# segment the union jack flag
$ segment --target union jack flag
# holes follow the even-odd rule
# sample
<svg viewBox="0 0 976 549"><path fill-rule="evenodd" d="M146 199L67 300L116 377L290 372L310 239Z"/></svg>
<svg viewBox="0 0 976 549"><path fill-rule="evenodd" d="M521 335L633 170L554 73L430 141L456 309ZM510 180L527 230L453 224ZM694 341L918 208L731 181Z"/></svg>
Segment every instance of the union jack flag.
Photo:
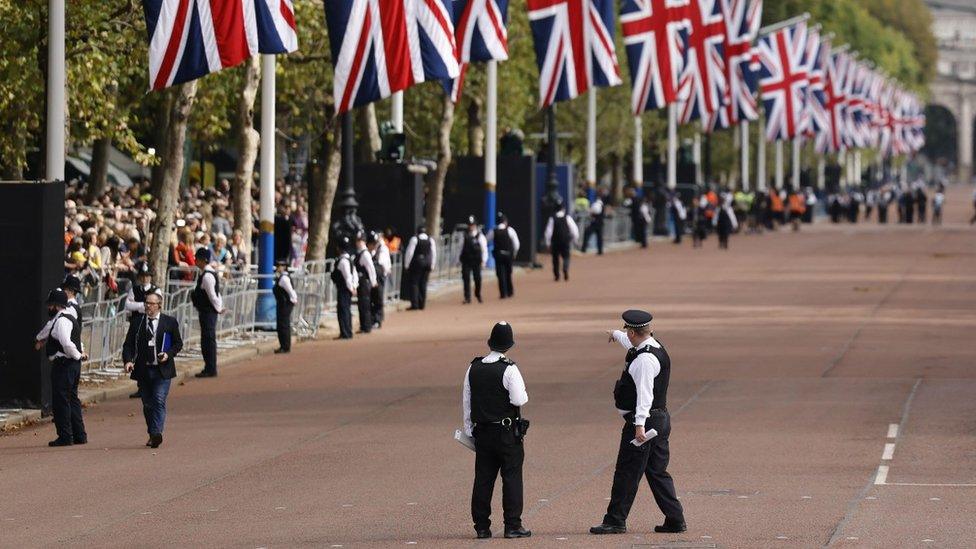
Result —
<svg viewBox="0 0 976 549"><path fill-rule="evenodd" d="M529 16L540 74L540 107L546 107L555 102L569 100L587 91L591 86L604 87L619 85L621 81L614 45L614 23L613 0L528 0Z"/></svg>
<svg viewBox="0 0 976 549"><path fill-rule="evenodd" d="M632 112L637 115L647 110L662 108L677 101L677 86L684 64L687 16L689 0L623 0L620 18L632 84Z"/></svg>
<svg viewBox="0 0 976 549"><path fill-rule="evenodd" d="M808 82L802 126L804 136L814 138L817 134L824 127L826 115L824 108L826 99L824 91L824 45L818 29L809 29L808 34L805 61Z"/></svg>
<svg viewBox="0 0 976 549"><path fill-rule="evenodd" d="M297 39L292 0L142 0L148 32L150 87L155 90L190 81L239 64L257 53L276 54L293 52L297 49Z"/></svg>
<svg viewBox="0 0 976 549"><path fill-rule="evenodd" d="M848 66L847 81L846 137L848 138L848 148L862 148L868 145L865 132L865 123L866 119L865 112L866 103L865 98L866 68L860 63L852 59Z"/></svg>
<svg viewBox="0 0 976 549"><path fill-rule="evenodd" d="M761 22L762 0L722 0L722 9L727 23L724 47L726 88L722 106L706 118L706 125L710 131L723 128L728 128L743 121L757 120L759 115L757 101L755 96L758 86L758 55L753 43L757 37Z"/></svg>
<svg viewBox="0 0 976 549"><path fill-rule="evenodd" d="M687 60L679 85L680 103L679 118L683 124L701 118L706 129L705 121L722 106L727 90L724 45L726 39L727 25L720 0L691 0L688 11L688 20Z"/></svg>
<svg viewBox="0 0 976 549"><path fill-rule="evenodd" d="M831 45L827 42L824 46L824 55L825 65L822 110L822 118L815 142L816 151L821 154L839 152L844 145L843 126L846 99L844 92L842 67L846 66L846 56L839 52L835 54L830 52Z"/></svg>
<svg viewBox="0 0 976 549"><path fill-rule="evenodd" d="M802 133L803 113L807 82L805 59L807 47L807 25L801 22L759 38L758 45L761 64L760 75L760 85L766 118L766 126L767 140L771 141L792 139Z"/></svg>
<svg viewBox="0 0 976 549"><path fill-rule="evenodd" d="M451 5L443 0L328 0L324 3L333 61L335 66L334 91L337 114L380 99L419 83L431 80L439 81L456 78L460 71L457 56Z"/></svg>
<svg viewBox="0 0 976 549"><path fill-rule="evenodd" d="M467 64L471 62L496 60L500 61L508 59L507 28L506 30L508 0L455 0L453 6L455 21L455 30L461 69L459 77L444 83L445 90L450 94L453 102L457 103L460 99Z"/></svg>

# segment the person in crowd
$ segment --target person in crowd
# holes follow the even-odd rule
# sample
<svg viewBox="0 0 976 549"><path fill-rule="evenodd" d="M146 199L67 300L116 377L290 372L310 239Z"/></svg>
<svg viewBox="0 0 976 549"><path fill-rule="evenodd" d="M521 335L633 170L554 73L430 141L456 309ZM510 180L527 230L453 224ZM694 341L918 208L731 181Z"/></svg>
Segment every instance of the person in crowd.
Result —
<svg viewBox="0 0 976 549"><path fill-rule="evenodd" d="M475 218L472 214L467 220L467 229L464 234L459 260L461 265L461 271L463 291L463 304L471 304L471 284L474 283L474 295L478 302L482 304L482 297L481 293L482 281L481 270L485 267L488 257L487 239L479 229Z"/></svg>
<svg viewBox="0 0 976 549"><path fill-rule="evenodd" d="M233 234L233 230L226 207L219 205L215 208L215 212L211 224L211 229L215 236L220 235L224 236L224 241Z"/></svg>
<svg viewBox="0 0 976 549"><path fill-rule="evenodd" d="M330 277L336 288L337 301L336 308L339 329L339 335L334 339L353 339L353 334L351 305L352 307L352 296L357 290L359 283L357 270L353 265L352 255L354 243L346 236L341 236L338 242L338 247L340 254L337 258Z"/></svg>
<svg viewBox="0 0 976 549"><path fill-rule="evenodd" d="M768 199L769 203L768 208L769 214L769 218L767 222L767 229L774 230L785 221L785 207L783 198L778 190L774 188L771 188L768 194Z"/></svg>
<svg viewBox="0 0 976 549"><path fill-rule="evenodd" d="M294 288L288 268L288 261L278 260L276 264L276 279L272 291L276 304L276 328L279 344L279 348L273 351L277 354L282 353L289 353L291 349L291 318L294 307L298 302L298 296Z"/></svg>
<svg viewBox="0 0 976 549"><path fill-rule="evenodd" d="M406 268L408 279L411 305L407 310L424 310L426 303L426 295L429 276L436 262L436 245L427 233L425 225L419 225L416 233L408 242L404 255L404 264Z"/></svg>
<svg viewBox="0 0 976 549"><path fill-rule="evenodd" d="M727 193L722 195L722 204L712 221L719 239L719 249L728 249L728 240L730 235L738 229L738 223L731 206L731 197Z"/></svg>
<svg viewBox="0 0 976 549"><path fill-rule="evenodd" d="M231 265L238 270L246 268L249 263L249 258L245 248L244 237L242 230L234 230L231 243L229 247L231 260Z"/></svg>
<svg viewBox="0 0 976 549"><path fill-rule="evenodd" d="M894 195L889 186L886 185L880 189L877 207L878 208L877 215L877 220L879 224L887 224L888 220L888 208L894 199Z"/></svg>
<svg viewBox="0 0 976 549"><path fill-rule="evenodd" d="M492 255L495 263L496 275L499 287L500 299L505 299L513 296L514 292L512 275L514 262L520 248L520 243L518 235L514 228L509 225L507 216L501 212L496 213L496 226L488 238L489 242L493 242Z"/></svg>
<svg viewBox="0 0 976 549"><path fill-rule="evenodd" d="M924 188L924 184L920 184L916 187L914 196L918 220L918 223L923 225L927 223L927 205L928 199Z"/></svg>
<svg viewBox="0 0 976 549"><path fill-rule="evenodd" d="M650 222L650 211L644 196L638 196L637 188L629 187L627 190L628 197L624 204L629 209L632 231L632 239L636 242L640 244L642 248L647 248L647 228Z"/></svg>
<svg viewBox="0 0 976 549"><path fill-rule="evenodd" d="M373 327L378 329L382 327L385 315L385 292L386 282L392 274L392 261L390 252L385 243L384 239L376 232L370 232L367 241L367 246L370 251L373 260L377 283L373 288L370 301L372 309L371 314L373 321Z"/></svg>
<svg viewBox="0 0 976 549"><path fill-rule="evenodd" d="M400 251L401 243L401 239L392 227L388 226L383 233L383 239L388 251L392 254Z"/></svg>
<svg viewBox="0 0 976 549"><path fill-rule="evenodd" d="M175 358L182 349L183 343L176 318L161 313L162 301L162 292L156 289L144 296L144 311L136 321L130 323L122 350L122 358L125 370L137 383L143 406L143 411L149 437L145 445L156 449L162 444L164 427L166 416L166 404L172 378L176 377Z"/></svg>
<svg viewBox="0 0 976 549"><path fill-rule="evenodd" d="M355 237L355 256L354 261L359 281L357 288L357 301L360 327L358 333L366 334L371 332L373 325L371 299L372 291L378 284L373 258L366 244L366 237L363 231L358 231Z"/></svg>
<svg viewBox="0 0 976 549"><path fill-rule="evenodd" d="M589 218L589 222L584 230L582 242L582 252L586 253L591 236L596 238L597 255L603 255L603 236L604 222L606 215L603 191L601 191L590 205L588 210Z"/></svg>
<svg viewBox="0 0 976 549"><path fill-rule="evenodd" d="M559 282L561 273L564 281L568 281L571 253L574 243L579 240L579 229L572 217L566 213L565 206L560 204L555 212L548 220L544 232L544 240L551 253L554 280ZM560 261L562 264L560 269Z"/></svg>
<svg viewBox="0 0 976 549"><path fill-rule="evenodd" d="M71 273L77 273L83 271L87 266L88 260L86 252L83 249L83 242L82 238L77 236L72 238L65 253L65 258L64 265L66 274Z"/></svg>
<svg viewBox="0 0 976 549"><path fill-rule="evenodd" d="M818 202L818 199L816 193L812 187L807 186L804 191L805 209L802 218L803 223L812 223L814 219L814 211Z"/></svg>
<svg viewBox="0 0 976 549"><path fill-rule="evenodd" d="M706 196L702 193L697 200L697 204L694 209L693 248L697 248L702 247L704 239L706 239L710 229L710 216L708 215L710 204Z"/></svg>
<svg viewBox="0 0 976 549"><path fill-rule="evenodd" d="M211 248L211 253L215 263L224 267L231 267L233 263L232 258L232 254L227 245L227 237L222 233L217 233L214 238Z"/></svg>
<svg viewBox="0 0 976 549"><path fill-rule="evenodd" d="M878 202L878 191L875 189L869 189L864 193L865 201L864 221L866 222L871 220L872 211L873 211Z"/></svg>
<svg viewBox="0 0 976 549"><path fill-rule="evenodd" d="M679 193L674 193L670 199L670 212L673 220L675 233L673 243L680 245L685 231L685 222L687 218L687 211L682 201Z"/></svg>
<svg viewBox="0 0 976 549"><path fill-rule="evenodd" d="M944 189L940 186L933 195L932 204L932 222L933 226L942 226L942 215L945 199Z"/></svg>
<svg viewBox="0 0 976 549"><path fill-rule="evenodd" d="M192 302L198 313L200 328L200 343L204 364L203 370L194 376L198 378L217 377L217 353L216 330L218 315L225 312L222 299L218 274L212 265L210 250L206 248L200 248L195 253L195 265L199 271L195 288L191 295Z"/></svg>
<svg viewBox="0 0 976 549"><path fill-rule="evenodd" d="M527 424L521 417L520 408L528 402L525 384L517 365L504 355L516 344L511 325L504 321L495 324L488 340L489 354L472 360L465 374L462 392L462 411L465 435L474 438L475 454L475 475L471 499L471 512L477 539L491 538L491 502L496 480L500 472L502 479L502 501L505 538L521 538L531 536L531 531L525 529L522 524L523 500L523 487L524 437Z"/></svg>
<svg viewBox="0 0 976 549"><path fill-rule="evenodd" d="M81 363L89 357L82 351L81 336L81 324L69 307L67 294L61 289L57 288L49 293L46 302L50 321L49 335L43 338L38 334L38 348L43 347L51 365L51 392L52 412L57 435L56 439L47 444L52 447L69 446L76 444L86 444L88 439L82 415L82 409L78 394L78 388L80 380Z"/></svg>
<svg viewBox="0 0 976 549"><path fill-rule="evenodd" d="M802 219L806 211L806 198L795 190L791 188L787 197L787 206L791 223L794 231L795 232L800 230Z"/></svg>

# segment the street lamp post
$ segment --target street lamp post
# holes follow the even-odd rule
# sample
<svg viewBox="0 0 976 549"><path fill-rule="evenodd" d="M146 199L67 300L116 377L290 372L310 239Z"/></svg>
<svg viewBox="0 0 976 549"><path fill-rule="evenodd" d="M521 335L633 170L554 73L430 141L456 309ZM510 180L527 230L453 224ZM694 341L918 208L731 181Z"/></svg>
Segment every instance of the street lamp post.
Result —
<svg viewBox="0 0 976 549"><path fill-rule="evenodd" d="M342 165L343 175L337 197L337 219L332 225L332 232L339 252L343 251L338 248L338 239L345 236L353 240L357 232L363 230L362 222L357 214L358 204L355 194L354 181L354 168L353 145L354 138L353 123L353 114L348 111L341 115L342 119L341 143L342 149Z"/></svg>
<svg viewBox="0 0 976 549"><path fill-rule="evenodd" d="M555 109L554 105L550 105L547 109L546 115L547 125L547 145L548 149L547 160L547 174L546 193L542 201L543 213L546 218L555 213L556 209L562 205L562 199L558 191L558 183L556 173L557 156L558 154L556 124L555 119Z"/></svg>

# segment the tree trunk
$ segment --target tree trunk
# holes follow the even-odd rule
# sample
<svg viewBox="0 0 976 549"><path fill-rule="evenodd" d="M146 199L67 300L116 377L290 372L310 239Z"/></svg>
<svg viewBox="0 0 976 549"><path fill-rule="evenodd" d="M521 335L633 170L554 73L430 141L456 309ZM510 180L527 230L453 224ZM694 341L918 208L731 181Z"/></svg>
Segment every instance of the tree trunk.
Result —
<svg viewBox="0 0 976 549"><path fill-rule="evenodd" d="M238 102L239 156L231 191L232 204L235 230L240 230L243 235L243 246L246 257L250 258L253 224L251 213L252 203L251 191L253 180L254 167L257 156L261 136L254 126L254 103L261 79L260 56L253 56L244 65L245 77Z"/></svg>
<svg viewBox="0 0 976 549"><path fill-rule="evenodd" d="M624 166L619 154L614 152L610 154L611 164L611 195L615 205L622 203L623 197L623 182L624 178L623 171Z"/></svg>
<svg viewBox="0 0 976 549"><path fill-rule="evenodd" d="M358 126L364 129L365 133L356 144L357 148L357 152L356 157L360 163L368 163L375 162L377 158L377 154L382 147L382 142L377 121L374 104L372 103L358 109L358 114L360 118Z"/></svg>
<svg viewBox="0 0 976 549"><path fill-rule="evenodd" d="M341 165L341 120L329 113L326 130L320 140L316 164L311 171L309 182L309 233L306 258L311 261L324 259L327 251L332 208L337 188Z"/></svg>
<svg viewBox="0 0 976 549"><path fill-rule="evenodd" d="M167 138L170 119L173 103L174 93L169 91L164 93L155 110L155 133L154 140L156 144L156 156L160 158L160 162L154 165L151 170L151 194L154 198L160 196L165 168L162 161L166 156Z"/></svg>
<svg viewBox="0 0 976 549"><path fill-rule="evenodd" d="M426 226L428 233L436 242L439 238L441 225L440 221L443 198L443 190L448 169L452 160L451 139L451 132L454 121L455 105L448 94L444 94L442 102L442 113L438 135L438 153L437 164L434 174L433 183L428 191L426 203Z"/></svg>
<svg viewBox="0 0 976 549"><path fill-rule="evenodd" d="M111 144L111 139L107 137L103 137L95 140L92 147L92 156L90 176L87 192L87 199L90 202L102 195L105 191L107 184L107 179L108 157Z"/></svg>
<svg viewBox="0 0 976 549"><path fill-rule="evenodd" d="M168 92L174 96L165 141L165 153L163 157L163 173L156 212L157 216L153 224L153 237L149 252L149 262L152 268L154 279L160 284L165 284L167 267L167 257L174 218L179 196L179 187L184 167L184 147L187 123L195 98L197 82L191 81Z"/></svg>
<svg viewBox="0 0 976 549"><path fill-rule="evenodd" d="M480 116L481 114L482 101L480 97L470 96L467 112L468 122L468 156L483 157L485 133Z"/></svg>

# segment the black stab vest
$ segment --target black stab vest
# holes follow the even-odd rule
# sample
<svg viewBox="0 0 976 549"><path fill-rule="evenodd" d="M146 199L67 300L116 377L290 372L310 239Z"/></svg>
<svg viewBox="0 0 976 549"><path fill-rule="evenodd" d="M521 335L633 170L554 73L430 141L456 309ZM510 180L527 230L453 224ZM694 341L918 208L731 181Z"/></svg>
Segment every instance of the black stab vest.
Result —
<svg viewBox="0 0 976 549"><path fill-rule="evenodd" d="M81 351L81 324L77 319L59 312L52 323L52 333L55 324L61 317L71 321L72 325L70 339L77 349ZM48 357L52 357L59 352L63 353L64 349L60 342L55 339L52 334L47 339L45 346L45 350ZM66 360L62 356L58 359Z"/></svg>
<svg viewBox="0 0 976 549"><path fill-rule="evenodd" d="M207 294L202 288L202 279L209 274L214 277L214 289L216 294L220 296L220 286L219 279L215 273L211 271L204 271L197 279L195 288L191 297L191 301L198 310L203 311L217 312Z"/></svg>
<svg viewBox="0 0 976 549"><path fill-rule="evenodd" d="M569 227L567 216L553 216L553 227L551 241L553 245L568 245L572 239Z"/></svg>
<svg viewBox="0 0 976 549"><path fill-rule="evenodd" d="M463 244L459 259L462 264L469 265L480 265L482 260L482 253L479 241L479 234L471 235L470 232L466 232L464 238Z"/></svg>
<svg viewBox="0 0 976 549"><path fill-rule="evenodd" d="M508 366L515 363L504 357L493 363L485 363L480 356L472 361L468 378L471 392L471 418L474 423L491 423L500 421L505 418L515 418L518 414L517 408L511 404L509 394L503 383L504 373Z"/></svg>
<svg viewBox="0 0 976 549"><path fill-rule="evenodd" d="M656 357L661 366L660 371L654 379L652 409L665 409L667 404L667 392L670 374L670 358L663 345L659 348L649 345L639 348L633 348L628 350L625 364L620 379L616 382L614 392L615 408L635 413L637 405L637 393L636 382L629 372L629 366L640 354L649 353Z"/></svg>
<svg viewBox="0 0 976 549"><path fill-rule="evenodd" d="M415 268L430 269L432 266L432 249L430 237L424 239L418 238L415 246L414 251L409 268Z"/></svg>
<svg viewBox="0 0 976 549"><path fill-rule="evenodd" d="M503 228L495 228L494 231L493 241L494 243L493 254L497 257L511 258L513 255L513 243L510 235L508 231L508 224Z"/></svg>
<svg viewBox="0 0 976 549"><path fill-rule="evenodd" d="M277 304L284 305L291 305L291 300L288 293L281 285L281 280L286 277L290 276L286 273L279 276L274 285L272 291Z"/></svg>

